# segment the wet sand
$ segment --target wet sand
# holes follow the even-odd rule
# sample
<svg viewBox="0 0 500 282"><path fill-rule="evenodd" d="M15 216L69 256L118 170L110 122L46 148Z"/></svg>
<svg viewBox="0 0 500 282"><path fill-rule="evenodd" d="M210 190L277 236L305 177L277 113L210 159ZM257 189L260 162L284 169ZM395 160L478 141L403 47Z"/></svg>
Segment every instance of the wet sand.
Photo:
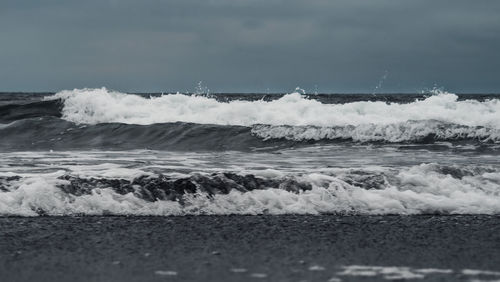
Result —
<svg viewBox="0 0 500 282"><path fill-rule="evenodd" d="M453 273L426 275L424 281L470 281L474 279L500 279L496 274L486 275L464 275L463 269L479 269L500 272L500 216L344 216L332 215L312 216L288 215L284 216L196 216L174 217L42 217L34 218L6 217L0 218L0 281L249 281L389 281L381 275L355 276L342 274L343 266L358 265L451 269Z"/></svg>

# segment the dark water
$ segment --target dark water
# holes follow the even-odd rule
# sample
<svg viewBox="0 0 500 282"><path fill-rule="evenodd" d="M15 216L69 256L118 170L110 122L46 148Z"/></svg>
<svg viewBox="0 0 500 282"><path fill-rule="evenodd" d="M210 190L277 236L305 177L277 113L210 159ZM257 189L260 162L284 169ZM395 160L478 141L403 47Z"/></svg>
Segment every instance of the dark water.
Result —
<svg viewBox="0 0 500 282"><path fill-rule="evenodd" d="M356 131L359 126L345 125L318 126L313 124L297 126L291 125L275 125L257 124L249 126L192 123L179 121L167 123L153 123L146 125L109 122L86 125L66 121L63 117L64 99L45 100L55 93L0 93L0 125L0 133L3 137L0 141L0 145L3 150L42 150L46 149L67 150L90 149L122 150L139 149L166 150L247 150L266 147L286 148L303 144L344 142L371 143L394 143L389 136L371 136L372 138L358 140L347 132ZM405 123L391 126L399 130L398 135L407 135L406 138L396 138L396 143L432 144L438 141L447 141L476 144L480 150L484 150L483 144L497 143L499 134L498 129L481 126L469 126L434 120L410 120ZM362 101L407 104L430 97L430 94L318 94L314 95L303 95L305 99L315 100L325 104L345 104ZM211 94L196 96L209 97L223 103L234 101L272 101L281 99L285 94ZM457 101L475 101L482 102L490 100L497 100L499 96L494 94L462 94L457 96ZM412 128L419 127L434 127L434 130L412 136ZM296 137L305 131L317 131L319 136L305 137ZM163 94L152 93L150 94L134 94L146 98L159 97ZM281 129L282 133L275 136L265 134L265 131L277 131ZM368 132L377 130L376 126L372 125Z"/></svg>
<svg viewBox="0 0 500 282"><path fill-rule="evenodd" d="M0 93L0 215L128 214L133 215L239 214L322 214L326 213L357 214L497 214L500 210L500 96L491 94L456 94L446 93L408 94L230 94L190 95L176 94L125 94L102 89L79 89L57 93Z"/></svg>

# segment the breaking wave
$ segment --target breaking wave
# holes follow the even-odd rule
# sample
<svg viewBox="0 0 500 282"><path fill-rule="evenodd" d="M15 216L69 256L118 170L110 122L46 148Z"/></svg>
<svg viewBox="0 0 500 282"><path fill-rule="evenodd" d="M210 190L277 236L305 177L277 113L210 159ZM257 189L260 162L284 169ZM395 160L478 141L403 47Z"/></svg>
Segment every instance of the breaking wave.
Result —
<svg viewBox="0 0 500 282"><path fill-rule="evenodd" d="M495 129L479 126L469 126L454 124L450 124L434 120L426 120L424 121L409 121L392 124L368 124L331 127L305 126L293 126L281 125L277 126L269 125L257 125L252 128L252 133L265 140L282 139L297 141L342 140L350 140L362 142L377 142L375 141L396 143L403 142L412 142L427 143L437 141L464 140L476 140L482 142L500 142L500 129Z"/></svg>
<svg viewBox="0 0 500 282"><path fill-rule="evenodd" d="M144 125L159 123L181 122L205 124L251 126L257 124L301 126L324 126L328 127L369 124L382 125L395 124L412 120L436 120L446 123L470 126L479 126L500 129L500 100L492 99L481 102L473 100L458 101L458 95L441 92L422 100L418 100L405 104L366 101L341 104L325 104L297 93L292 93L271 101L244 101L238 100L223 102L204 96L173 94L147 98L139 96L110 91L102 87L102 89L78 89L60 92L49 98L63 100L62 118L71 122L88 124L113 123L139 124Z"/></svg>
<svg viewBox="0 0 500 282"><path fill-rule="evenodd" d="M39 101L31 99L0 104L0 147L3 151L0 163L0 215L32 216L41 215L172 215L235 214L500 214L500 172L498 168L498 152L500 140L500 99L494 95L481 99L469 99L449 93L436 93L430 97L408 98L398 95L396 101L359 101L360 97L349 98L315 97L294 93L259 100L253 95L224 99L199 95L172 94L148 97L111 91L103 88L63 91Z"/></svg>
<svg viewBox="0 0 500 282"><path fill-rule="evenodd" d="M78 89L60 92L41 101L22 104L0 105L0 145L5 149L21 150L26 149L132 149L136 148L180 150L246 150L254 148L271 147L283 148L301 143L308 144L312 142L351 142L428 143L439 141L470 141L484 144L500 142L500 100L494 98L479 100L460 100L456 94L438 93L430 97L418 99L404 99L398 96L399 102L363 101L330 104L321 102L320 99L333 99L333 95L317 99L297 93L265 99L242 96L251 100L238 100L235 95L228 99L179 94L171 94L154 97L148 97L111 91L103 89Z"/></svg>
<svg viewBox="0 0 500 282"><path fill-rule="evenodd" d="M216 214L321 214L329 213L352 214L500 214L500 170L486 166L448 166L429 163L405 168L343 169L339 168L319 173L288 174L265 172L258 174L242 174L230 172L210 173L195 173L185 176L145 173L141 175L126 173L130 177L111 176L90 176L73 174L63 170L45 174L7 175L0 176L0 214L29 216L44 215L185 215Z"/></svg>
<svg viewBox="0 0 500 282"><path fill-rule="evenodd" d="M6 150L73 150L98 149L117 150L140 149L163 150L195 150L210 151L231 150L244 151L265 148L281 149L299 145L307 145L313 142L356 142L409 143L430 144L441 141L476 143L485 145L500 143L500 130L482 127L473 127L451 124L435 121L410 121L397 124L381 125L372 124L353 126L325 127L309 126L289 126L255 125L251 127L185 123L180 122L148 125L140 125L117 123L107 123L91 125L80 125L53 117L45 117L14 121L8 124L0 124L0 147Z"/></svg>

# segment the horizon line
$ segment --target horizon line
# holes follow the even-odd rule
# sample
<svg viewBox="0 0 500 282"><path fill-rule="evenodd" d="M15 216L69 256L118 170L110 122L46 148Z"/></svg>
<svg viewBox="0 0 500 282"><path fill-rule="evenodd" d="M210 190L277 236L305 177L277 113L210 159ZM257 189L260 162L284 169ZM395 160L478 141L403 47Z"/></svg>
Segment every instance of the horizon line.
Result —
<svg viewBox="0 0 500 282"><path fill-rule="evenodd" d="M226 95L231 94L244 95L248 95L252 94L257 95L279 95L296 93L298 92L210 92L206 93L186 92L175 91L175 92L164 91L158 92L154 91L146 92L138 92L134 91L128 92L116 91L126 94L168 94L166 95L175 94L186 94L193 95L191 94L206 95ZM429 92L380 92L376 93L362 92L327 92L309 93L301 93L304 95L389 95L418 95L433 94ZM55 94L64 90L59 91L0 91L0 95L5 94ZM451 94L466 95L500 95L500 91L498 92L452 92L444 91Z"/></svg>

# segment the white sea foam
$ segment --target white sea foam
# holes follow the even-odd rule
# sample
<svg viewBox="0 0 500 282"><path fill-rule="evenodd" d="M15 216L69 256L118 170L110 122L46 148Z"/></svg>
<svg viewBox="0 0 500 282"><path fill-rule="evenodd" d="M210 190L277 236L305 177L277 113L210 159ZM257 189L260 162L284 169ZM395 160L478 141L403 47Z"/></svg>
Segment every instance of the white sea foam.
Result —
<svg viewBox="0 0 500 282"><path fill-rule="evenodd" d="M347 266L341 266L342 271L337 272L337 275L341 276L370 277L375 277L377 276L387 280L400 280L419 279L430 278L429 276L442 275L454 275L455 273L452 269L448 269L426 268L420 269L411 267L403 266L378 266L356 265L349 265Z"/></svg>
<svg viewBox="0 0 500 282"><path fill-rule="evenodd" d="M422 279L426 275L419 273L410 267L384 266L372 266L352 265L349 266L344 266L342 271L338 272L337 275L344 276L358 276L367 277L382 276L384 279L391 280Z"/></svg>
<svg viewBox="0 0 500 282"><path fill-rule="evenodd" d="M307 269L310 271L324 271L325 269L325 267L318 265L312 265Z"/></svg>
<svg viewBox="0 0 500 282"><path fill-rule="evenodd" d="M252 273L251 272L250 277L257 278L267 278L268 275L265 273Z"/></svg>
<svg viewBox="0 0 500 282"><path fill-rule="evenodd" d="M481 102L472 100L458 101L456 95L442 92L425 99L406 104L388 104L384 102L357 102L342 104L323 104L318 101L309 99L298 93L292 93L273 101L242 101L220 102L207 97L176 94L147 98L102 89L80 89L61 91L48 99L64 99L63 118L73 122L91 124L114 122L133 124L148 124L170 122L188 122L204 124L238 125L249 126L257 124L306 126L311 125L328 127L365 124L382 125L396 124L414 120L433 120L467 126L479 126L500 129L500 103L498 99Z"/></svg>
<svg viewBox="0 0 500 282"><path fill-rule="evenodd" d="M500 172L491 170L470 169L458 177L442 171L442 167L436 164L423 164L400 170L385 169L385 178L391 178L375 184L363 178L365 187L360 187L353 181L349 181L349 177L358 174L350 169L338 169L332 174L310 173L295 177L298 181L308 183L312 186L312 190L295 193L273 188L243 192L231 190L229 194L217 194L212 197L199 194L188 194L184 196L183 203L172 201L162 201L148 202L138 197L133 193L122 195L107 187L93 188L90 194L76 195L66 193L56 186L70 183L57 177L65 174L65 171L26 176L9 184L0 194L0 214L32 216L42 213L52 215L84 214L93 215L109 214L126 215L158 215L241 214L309 214L332 213L381 214L410 214L433 213L460 214L500 214ZM361 175L373 175L377 172L363 171Z"/></svg>
<svg viewBox="0 0 500 282"><path fill-rule="evenodd" d="M496 142L500 141L500 129L494 129L482 127L476 127L462 126L451 124L444 124L443 122L426 120L424 121L409 121L392 124L365 124L354 126L328 127L308 126L264 125L255 125L252 129L253 134L265 140L282 138L296 141L334 139L350 139L363 142L374 141L403 142L408 141L417 141L432 135L436 140L465 139L474 139L486 142Z"/></svg>
<svg viewBox="0 0 500 282"><path fill-rule="evenodd" d="M176 276L177 274L177 272L176 271L168 270L157 270L154 272L156 275L165 276Z"/></svg>
<svg viewBox="0 0 500 282"><path fill-rule="evenodd" d="M496 276L500 276L500 272L496 271L481 270L471 269L463 269L461 274L474 276L479 275Z"/></svg>
<svg viewBox="0 0 500 282"><path fill-rule="evenodd" d="M415 268L407 266L380 266L358 265L349 265L345 266L341 266L341 271L337 271L337 275L342 276L365 277L379 277L388 280L399 280L422 279L430 279L431 277L440 276L439 278L447 278L444 280L462 280L458 277L469 276L481 276L489 278L487 279L473 279L468 281L490 281L488 282L500 281L496 279L492 280L492 278L500 276L500 272L488 270L478 270L464 269L460 271L455 271L451 269L425 268Z"/></svg>

